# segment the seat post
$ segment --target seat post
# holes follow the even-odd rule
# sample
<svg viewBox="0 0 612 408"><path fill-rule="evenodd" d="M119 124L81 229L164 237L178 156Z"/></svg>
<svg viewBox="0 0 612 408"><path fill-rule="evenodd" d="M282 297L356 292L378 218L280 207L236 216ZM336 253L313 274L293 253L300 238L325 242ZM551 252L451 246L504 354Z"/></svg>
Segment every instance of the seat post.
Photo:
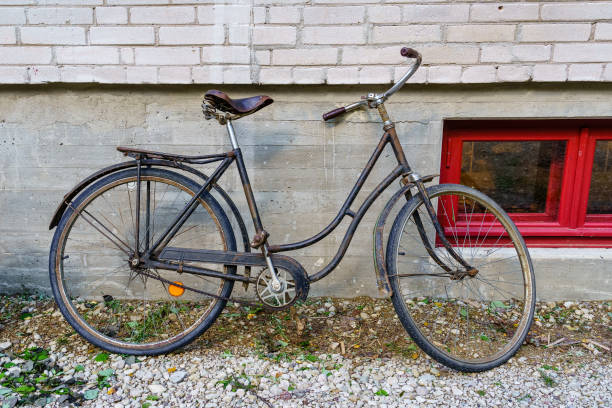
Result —
<svg viewBox="0 0 612 408"><path fill-rule="evenodd" d="M235 133L232 123L230 119L226 119L226 126L230 139L232 146L233 149L238 149L239 147Z"/></svg>

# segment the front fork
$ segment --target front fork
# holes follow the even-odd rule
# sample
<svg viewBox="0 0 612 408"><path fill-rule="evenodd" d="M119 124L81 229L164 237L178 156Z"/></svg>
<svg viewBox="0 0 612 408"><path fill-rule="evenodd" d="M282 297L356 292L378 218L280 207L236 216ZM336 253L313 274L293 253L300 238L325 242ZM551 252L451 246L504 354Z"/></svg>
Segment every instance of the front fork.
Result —
<svg viewBox="0 0 612 408"><path fill-rule="evenodd" d="M477 270L465 261L463 257L455 251L446 237L443 228L438 220L437 216L425 187L423 180L418 173L413 172L403 177L402 182L406 184L412 183L417 187L418 193L421 197L437 234L441 242L449 254L460 264L465 268L465 272L471 276L476 274ZM455 271L444 262L435 252L434 248L428 238L419 213L416 210L413 216L415 224L426 250L432 259L444 270L452 275L465 275L463 272ZM409 189L405 195L408 201L412 196Z"/></svg>

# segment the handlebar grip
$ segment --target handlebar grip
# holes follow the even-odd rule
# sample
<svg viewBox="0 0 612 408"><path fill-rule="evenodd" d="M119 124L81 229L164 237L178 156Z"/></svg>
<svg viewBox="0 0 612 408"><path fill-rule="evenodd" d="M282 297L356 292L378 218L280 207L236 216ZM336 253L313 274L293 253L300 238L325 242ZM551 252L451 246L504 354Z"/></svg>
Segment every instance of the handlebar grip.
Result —
<svg viewBox="0 0 612 408"><path fill-rule="evenodd" d="M401 50L401 55L408 58L417 58L420 56L419 52L411 48L407 47L403 47Z"/></svg>
<svg viewBox="0 0 612 408"><path fill-rule="evenodd" d="M324 114L322 116L325 121L329 120L338 116L345 113L346 112L346 108L345 107L341 107L336 109L335 109Z"/></svg>

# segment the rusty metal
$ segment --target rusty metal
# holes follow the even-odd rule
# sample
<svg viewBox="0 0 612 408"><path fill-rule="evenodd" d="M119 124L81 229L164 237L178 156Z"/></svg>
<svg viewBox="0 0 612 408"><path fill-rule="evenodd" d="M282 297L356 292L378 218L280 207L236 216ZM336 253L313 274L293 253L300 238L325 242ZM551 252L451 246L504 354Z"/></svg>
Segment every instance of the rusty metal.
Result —
<svg viewBox="0 0 612 408"><path fill-rule="evenodd" d="M267 240L268 236L269 238L269 234L266 230L261 230L255 234L250 244L251 248L257 249L261 247Z"/></svg>

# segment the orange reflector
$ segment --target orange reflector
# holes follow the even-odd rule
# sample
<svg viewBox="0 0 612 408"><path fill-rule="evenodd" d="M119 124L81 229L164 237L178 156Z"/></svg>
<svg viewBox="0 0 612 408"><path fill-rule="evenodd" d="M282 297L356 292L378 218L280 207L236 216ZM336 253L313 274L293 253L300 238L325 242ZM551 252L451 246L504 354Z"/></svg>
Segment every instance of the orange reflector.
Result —
<svg viewBox="0 0 612 408"><path fill-rule="evenodd" d="M168 290L171 296L178 297L182 295L184 295L183 294L185 290L183 287L173 285L169 285ZM184 284L182 282L178 281L174 281L173 283L177 284L182 286Z"/></svg>

